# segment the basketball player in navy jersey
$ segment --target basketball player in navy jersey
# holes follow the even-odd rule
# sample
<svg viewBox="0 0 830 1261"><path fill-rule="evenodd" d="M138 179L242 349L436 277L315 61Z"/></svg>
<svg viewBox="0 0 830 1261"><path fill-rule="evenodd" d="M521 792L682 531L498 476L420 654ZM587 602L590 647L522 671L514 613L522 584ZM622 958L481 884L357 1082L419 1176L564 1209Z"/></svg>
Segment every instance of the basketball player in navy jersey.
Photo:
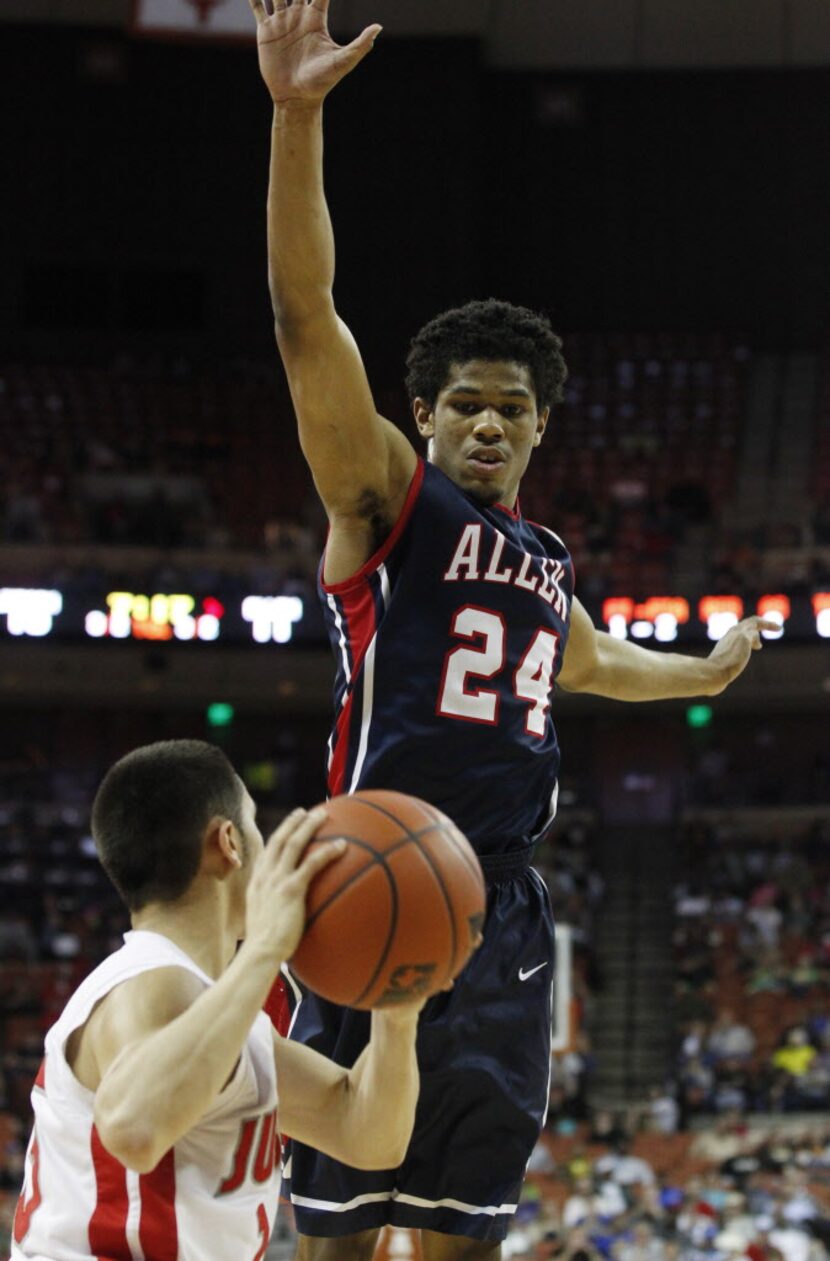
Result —
<svg viewBox="0 0 830 1261"><path fill-rule="evenodd" d="M752 617L731 630L704 660L647 651L597 631L573 593L573 568L563 542L547 528L525 521L519 509L518 486L566 377L559 339L540 315L490 299L439 315L417 335L410 350L407 381L418 431L429 447L426 463L398 428L377 414L358 348L333 306L334 246L322 181L322 100L369 53L380 27L370 26L346 48L335 45L327 30L328 0L278 0L269 14L262 0L250 0L257 20L260 68L274 103L268 219L270 283L278 341L299 422L300 440L331 524L319 581L338 667L328 778L331 794L373 787L408 791L436 803L464 830L478 851L489 887L485 940L451 992L430 1000L420 1022L418 1048L422 1084L413 1138L402 1166L382 1173L360 1173L295 1142L287 1166L303 1261L366 1261L384 1223L420 1228L425 1261L497 1258L545 1112L549 1069L553 927L546 887L531 866L533 848L555 811L559 750L549 708L555 678L565 688L631 701L718 694L743 670L766 624ZM347 1065L357 1056L368 1034L366 1017L304 995L292 1035Z"/></svg>

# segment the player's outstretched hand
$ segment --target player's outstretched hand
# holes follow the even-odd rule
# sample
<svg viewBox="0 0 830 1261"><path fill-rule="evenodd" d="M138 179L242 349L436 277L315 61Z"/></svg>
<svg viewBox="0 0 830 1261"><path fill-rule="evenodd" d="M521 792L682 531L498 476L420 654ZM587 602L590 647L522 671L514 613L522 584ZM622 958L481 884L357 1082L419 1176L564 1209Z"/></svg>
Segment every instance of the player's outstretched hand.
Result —
<svg viewBox="0 0 830 1261"><path fill-rule="evenodd" d="M757 616L752 616L739 622L727 632L711 651L709 660L717 670L715 681L708 693L714 695L719 694L741 674L747 665L753 651L759 650L762 646L761 631L780 631L780 623Z"/></svg>
<svg viewBox="0 0 830 1261"><path fill-rule="evenodd" d="M347 842L339 839L321 844L303 858L304 851L327 816L325 808L319 807L309 812L301 809L293 811L282 823L269 840L252 873L247 893L246 916L246 943L259 947L273 957L276 966L292 956L302 935L306 916L306 894L310 883L316 874L342 854Z"/></svg>
<svg viewBox="0 0 830 1261"><path fill-rule="evenodd" d="M327 22L328 0L249 0L256 20L260 70L275 104L291 103L312 105L321 102L331 89L367 55L382 28L376 24L370 25L351 43L342 47L336 44L329 34Z"/></svg>

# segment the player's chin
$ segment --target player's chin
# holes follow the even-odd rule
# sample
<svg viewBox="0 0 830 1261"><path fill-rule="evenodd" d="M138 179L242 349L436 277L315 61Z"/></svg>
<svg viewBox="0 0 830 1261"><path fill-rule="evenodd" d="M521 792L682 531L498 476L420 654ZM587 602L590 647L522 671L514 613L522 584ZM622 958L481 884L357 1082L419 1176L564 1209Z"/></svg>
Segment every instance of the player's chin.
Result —
<svg viewBox="0 0 830 1261"><path fill-rule="evenodd" d="M478 501L487 506L491 506L502 501L506 493L506 489L499 478L498 483L490 478L481 478L467 475L460 483L464 490L475 497Z"/></svg>

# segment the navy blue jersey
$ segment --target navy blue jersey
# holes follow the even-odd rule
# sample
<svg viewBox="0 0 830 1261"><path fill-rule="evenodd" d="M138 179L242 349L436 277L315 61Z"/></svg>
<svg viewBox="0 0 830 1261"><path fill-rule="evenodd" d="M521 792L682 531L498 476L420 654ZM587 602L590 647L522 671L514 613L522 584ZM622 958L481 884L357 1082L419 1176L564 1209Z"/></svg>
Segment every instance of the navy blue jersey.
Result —
<svg viewBox="0 0 830 1261"><path fill-rule="evenodd" d="M560 754L550 710L552 690L567 643L574 572L565 546L553 532L500 505L484 507L433 465L419 461L402 513L386 542L356 575L339 584L319 584L338 665L335 689L335 724L329 747L329 790L332 795L364 788L394 789L422 797L448 813L482 855L524 846L543 831L555 810Z"/></svg>

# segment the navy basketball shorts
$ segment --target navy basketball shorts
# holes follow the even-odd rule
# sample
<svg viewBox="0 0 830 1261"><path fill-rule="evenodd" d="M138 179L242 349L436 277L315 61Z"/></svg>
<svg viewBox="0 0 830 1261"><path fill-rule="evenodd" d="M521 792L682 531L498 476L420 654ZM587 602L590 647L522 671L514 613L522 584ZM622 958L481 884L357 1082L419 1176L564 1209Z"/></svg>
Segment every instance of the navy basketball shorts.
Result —
<svg viewBox="0 0 830 1261"><path fill-rule="evenodd" d="M546 1116L550 1072L551 996L554 967L554 927L547 890L539 874L526 865L518 874L506 873L488 881L488 903L483 942L449 992L431 998L419 1022L418 1049L421 1085L413 1136L404 1163L396 1170L369 1172L355 1170L296 1142L288 1143L283 1188L293 1204L297 1229L304 1235L328 1237L348 1235L388 1224L496 1241L504 1239L517 1204L527 1163ZM369 1038L369 1014L342 1009L305 992L296 1012L290 1035L347 1067L354 1063Z"/></svg>

